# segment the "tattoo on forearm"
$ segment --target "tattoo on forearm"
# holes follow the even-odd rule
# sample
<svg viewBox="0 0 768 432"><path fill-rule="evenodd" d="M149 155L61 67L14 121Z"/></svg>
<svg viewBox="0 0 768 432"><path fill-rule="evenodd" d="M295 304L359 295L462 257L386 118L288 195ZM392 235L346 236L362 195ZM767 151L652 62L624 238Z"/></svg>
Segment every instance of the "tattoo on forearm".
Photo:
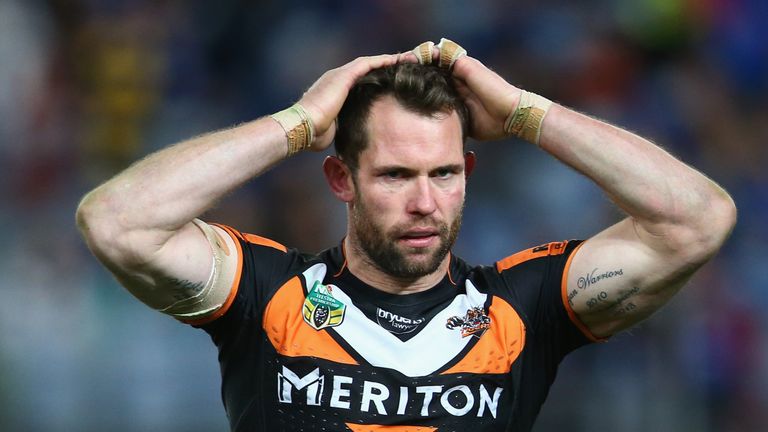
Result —
<svg viewBox="0 0 768 432"><path fill-rule="evenodd" d="M169 277L163 280L164 285L168 287L168 292L170 293L174 300L183 300L194 296L200 293L205 288L205 284L201 282L194 282L184 279L180 279Z"/></svg>
<svg viewBox="0 0 768 432"><path fill-rule="evenodd" d="M587 274L578 278L577 283L577 287L582 290L603 280L612 278L620 276L623 276L623 269L618 269L614 270L606 271L602 273L598 273L598 268L595 268L591 273Z"/></svg>

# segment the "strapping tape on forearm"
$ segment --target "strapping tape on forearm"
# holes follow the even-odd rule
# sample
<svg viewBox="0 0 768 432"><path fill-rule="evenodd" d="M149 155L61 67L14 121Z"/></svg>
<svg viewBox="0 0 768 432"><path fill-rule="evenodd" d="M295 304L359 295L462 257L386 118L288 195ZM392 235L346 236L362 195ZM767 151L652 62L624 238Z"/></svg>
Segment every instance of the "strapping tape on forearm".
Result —
<svg viewBox="0 0 768 432"><path fill-rule="evenodd" d="M271 115L270 117L279 123L286 133L287 141L287 156L290 156L301 151L309 148L314 139L314 127L310 118L306 111L300 104L297 103L292 106L284 110Z"/></svg>
<svg viewBox="0 0 768 432"><path fill-rule="evenodd" d="M552 104L551 101L537 94L523 90L516 108L509 116L505 122L504 129L507 135L518 137L526 141L539 145L542 124L545 117Z"/></svg>
<svg viewBox="0 0 768 432"><path fill-rule="evenodd" d="M212 227L199 219L193 219L194 224L203 232L211 247L212 253L212 260L210 277L203 288L199 293L177 301L159 310L159 311L183 320L188 320L206 316L218 309L225 303L231 288L224 279L225 274L223 252L216 239L217 235Z"/></svg>

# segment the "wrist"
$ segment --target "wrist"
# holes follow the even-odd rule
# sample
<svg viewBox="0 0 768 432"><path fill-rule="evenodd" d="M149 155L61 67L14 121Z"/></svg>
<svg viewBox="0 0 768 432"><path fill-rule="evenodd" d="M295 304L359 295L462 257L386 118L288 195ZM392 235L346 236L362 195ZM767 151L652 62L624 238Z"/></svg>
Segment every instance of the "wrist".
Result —
<svg viewBox="0 0 768 432"><path fill-rule="evenodd" d="M282 127L285 132L287 140L287 156L291 156L303 150L309 149L315 137L314 127L311 118L303 107L297 103L286 109L269 116L278 123Z"/></svg>
<svg viewBox="0 0 768 432"><path fill-rule="evenodd" d="M539 145L541 130L544 118L552 105L551 101L537 94L523 90L517 90L516 94L517 102L514 104L515 108L508 116L504 124L504 131L509 136L515 136L533 144Z"/></svg>

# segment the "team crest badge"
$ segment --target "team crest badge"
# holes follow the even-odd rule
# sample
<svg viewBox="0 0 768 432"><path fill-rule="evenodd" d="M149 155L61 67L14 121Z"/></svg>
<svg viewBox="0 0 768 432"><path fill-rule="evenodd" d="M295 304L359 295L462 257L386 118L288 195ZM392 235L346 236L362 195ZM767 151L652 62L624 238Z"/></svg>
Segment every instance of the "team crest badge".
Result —
<svg viewBox="0 0 768 432"><path fill-rule="evenodd" d="M320 281L316 281L308 293L305 299L302 309L304 321L315 329L320 330L329 327L334 327L340 325L344 318L346 307L342 302L333 297L332 289L332 285L322 285Z"/></svg>
<svg viewBox="0 0 768 432"><path fill-rule="evenodd" d="M490 328L491 320L482 307L474 307L467 310L466 316L461 317L457 316L449 317L446 323L446 328L452 330L456 328L461 328L461 337L466 337L470 336L481 337L486 330Z"/></svg>

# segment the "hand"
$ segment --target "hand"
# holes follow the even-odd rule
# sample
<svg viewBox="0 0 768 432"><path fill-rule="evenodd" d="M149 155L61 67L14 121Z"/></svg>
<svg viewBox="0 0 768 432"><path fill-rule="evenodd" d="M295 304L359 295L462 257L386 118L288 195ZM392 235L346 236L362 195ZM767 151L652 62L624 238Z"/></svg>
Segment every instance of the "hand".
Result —
<svg viewBox="0 0 768 432"><path fill-rule="evenodd" d="M464 100L470 112L471 127L470 136L475 139L483 141L502 139L508 137L503 128L505 121L518 104L521 90L510 84L505 80L476 59L468 56L462 56L455 62L452 73L459 93Z"/></svg>
<svg viewBox="0 0 768 432"><path fill-rule="evenodd" d="M389 54L383 55L360 57L338 68L327 71L305 92L299 102L311 118L315 133L315 138L310 147L313 151L321 151L329 147L333 140L336 130L335 120L347 97L349 91L358 79L374 69L393 65L399 62L411 62L416 60L406 59L403 54Z"/></svg>

